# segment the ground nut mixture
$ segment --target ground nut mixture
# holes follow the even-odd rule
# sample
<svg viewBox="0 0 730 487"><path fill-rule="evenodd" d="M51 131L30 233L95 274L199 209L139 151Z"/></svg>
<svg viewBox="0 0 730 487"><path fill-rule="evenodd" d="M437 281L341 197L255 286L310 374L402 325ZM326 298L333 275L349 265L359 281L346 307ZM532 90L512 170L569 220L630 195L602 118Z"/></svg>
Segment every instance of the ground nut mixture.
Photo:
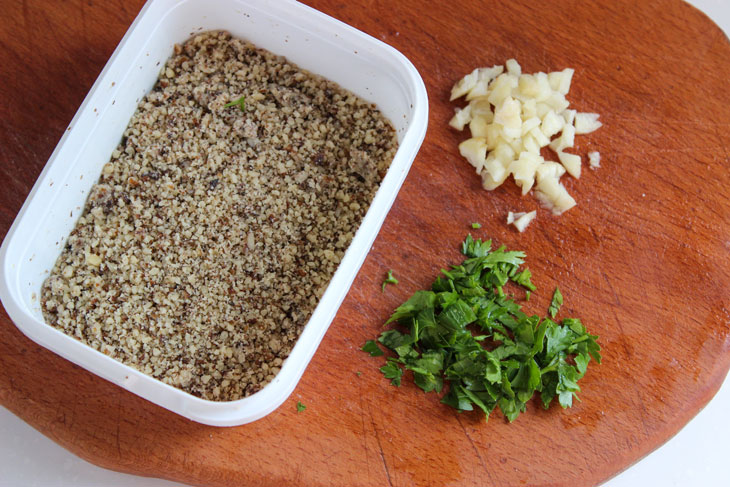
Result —
<svg viewBox="0 0 730 487"><path fill-rule="evenodd" d="M355 233L397 148L394 129L376 108L333 83L302 70L281 58L222 32L204 33L175 48L154 89L143 99L99 181L93 186L84 210L42 290L42 307L47 322L98 350L167 383L209 400L233 400L255 393L275 376L299 335ZM224 106L245 96L244 103Z"/></svg>

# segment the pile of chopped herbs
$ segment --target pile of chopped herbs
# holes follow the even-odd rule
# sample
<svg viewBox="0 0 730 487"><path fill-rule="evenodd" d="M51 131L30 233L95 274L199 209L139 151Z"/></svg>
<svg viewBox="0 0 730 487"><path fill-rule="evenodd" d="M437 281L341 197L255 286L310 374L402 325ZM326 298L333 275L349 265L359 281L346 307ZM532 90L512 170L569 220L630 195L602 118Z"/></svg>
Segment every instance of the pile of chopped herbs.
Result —
<svg viewBox="0 0 730 487"><path fill-rule="evenodd" d="M382 332L377 341L395 353L380 370L393 385L400 386L404 371L411 371L416 385L427 392L434 391L441 393L446 382L449 390L440 401L460 411L472 411L475 405L488 416L497 405L510 422L517 418L535 392L539 392L543 406L547 409L556 396L563 409L572 406L573 398L580 389L577 383L584 375L591 357L600 363L601 357L597 337L588 333L579 319L571 318L554 321L564 298L556 287L549 310L550 317L528 316L514 300L505 294L504 288L510 281L526 289L526 299L534 289L529 269L520 270L525 254L519 251L491 250L491 241L474 240L469 234L461 247L466 258L462 264L441 272L429 291L418 291L395 311L386 324L395 323L395 328ZM369 340L362 348L373 356L381 356L383 352L375 341Z"/></svg>

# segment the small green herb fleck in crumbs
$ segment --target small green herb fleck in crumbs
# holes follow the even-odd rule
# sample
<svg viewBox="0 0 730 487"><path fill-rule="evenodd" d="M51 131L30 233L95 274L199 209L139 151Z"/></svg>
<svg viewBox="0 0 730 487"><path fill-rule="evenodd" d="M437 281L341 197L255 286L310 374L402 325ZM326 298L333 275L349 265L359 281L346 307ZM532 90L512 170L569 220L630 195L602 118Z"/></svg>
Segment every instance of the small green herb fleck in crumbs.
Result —
<svg viewBox="0 0 730 487"><path fill-rule="evenodd" d="M306 406L302 403L299 401L298 401L296 406L297 410L298 413L303 412L306 408Z"/></svg>
<svg viewBox="0 0 730 487"><path fill-rule="evenodd" d="M382 288L381 292L384 292L387 283L388 284L392 284L396 285L398 284L398 280L392 275L393 270L388 270L386 278L382 284Z"/></svg>
<svg viewBox="0 0 730 487"><path fill-rule="evenodd" d="M471 224L471 228L474 229L479 229L483 226L480 223L476 222L475 222Z"/></svg>
<svg viewBox="0 0 730 487"><path fill-rule="evenodd" d="M226 108L234 106L239 106L240 110L243 111L245 110L245 96L242 96L236 100L230 102L223 106Z"/></svg>
<svg viewBox="0 0 730 487"><path fill-rule="evenodd" d="M362 373L361 371L357 371L356 374L359 378L362 374Z"/></svg>

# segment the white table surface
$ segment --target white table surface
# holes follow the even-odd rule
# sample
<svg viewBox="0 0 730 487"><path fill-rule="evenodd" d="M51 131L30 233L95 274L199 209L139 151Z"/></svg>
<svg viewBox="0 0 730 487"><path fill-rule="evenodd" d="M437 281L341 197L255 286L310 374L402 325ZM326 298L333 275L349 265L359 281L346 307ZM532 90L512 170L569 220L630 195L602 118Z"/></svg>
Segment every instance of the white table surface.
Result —
<svg viewBox="0 0 730 487"><path fill-rule="evenodd" d="M605 487L660 486L667 487L685 487L689 486L722 487L730 485L728 470L730 447L730 379L726 378L720 390L708 405L684 428L671 440L635 465L606 483ZM0 487L91 487L102 486L125 487L173 487L182 485L173 482L118 473L95 466L70 453L41 434L0 405ZM730 0L687 0L702 10L730 35Z"/></svg>

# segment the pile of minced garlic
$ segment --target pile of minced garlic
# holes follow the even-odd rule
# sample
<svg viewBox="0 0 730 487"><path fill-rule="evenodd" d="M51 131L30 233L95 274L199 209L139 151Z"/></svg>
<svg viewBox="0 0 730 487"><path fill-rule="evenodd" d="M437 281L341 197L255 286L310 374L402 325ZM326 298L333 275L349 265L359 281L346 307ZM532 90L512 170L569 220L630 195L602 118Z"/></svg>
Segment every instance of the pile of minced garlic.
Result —
<svg viewBox="0 0 730 487"><path fill-rule="evenodd" d="M153 90L143 99L125 131L123 139L90 192L86 206L42 290L42 310L47 323L102 352L164 382L207 400L235 400L256 392L273 379L288 356L351 241L395 153L397 143L394 128L374 106L328 80L298 68L285 59L222 32L208 32L175 47Z"/></svg>
<svg viewBox="0 0 730 487"><path fill-rule="evenodd" d="M511 59L506 62L506 68L498 65L488 68L478 68L456 83L451 92L451 101L464 96L469 103L466 107L457 110L449 124L457 130L463 130L467 123L472 136L459 145L460 152L476 169L481 178L484 189L491 190L498 188L511 174L524 195L535 186L537 199L555 214L559 214L575 206L576 202L560 182L560 178L566 171L577 180L581 173L581 156L564 151L574 146L574 135L591 133L602 125L596 113L581 113L571 109L565 97L569 91L574 69L548 73L524 74L516 60ZM555 152L560 162L546 161L541 154L541 149L547 145ZM600 153L592 152L588 154L591 167L599 167ZM521 232L535 214L531 214L531 218L518 228Z"/></svg>

